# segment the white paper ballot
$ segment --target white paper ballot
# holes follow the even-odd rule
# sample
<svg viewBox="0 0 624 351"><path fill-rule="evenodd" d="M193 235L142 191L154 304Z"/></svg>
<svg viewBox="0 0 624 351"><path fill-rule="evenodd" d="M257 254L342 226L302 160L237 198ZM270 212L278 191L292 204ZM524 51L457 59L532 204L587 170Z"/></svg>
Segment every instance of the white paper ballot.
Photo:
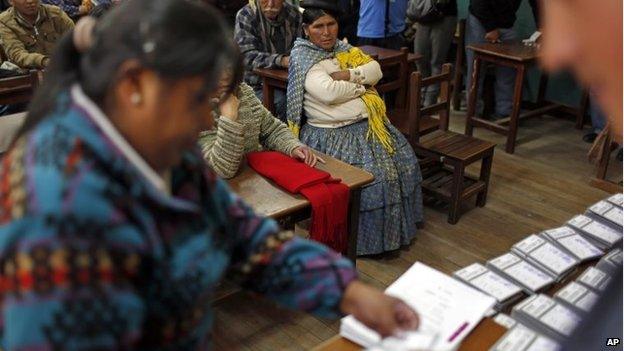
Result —
<svg viewBox="0 0 624 351"><path fill-rule="evenodd" d="M522 310L524 312L536 319L540 319L547 311L555 306L556 302L550 298L544 295L538 294L540 295L534 295L528 298L515 307L514 309Z"/></svg>
<svg viewBox="0 0 624 351"><path fill-rule="evenodd" d="M503 313L499 313L499 314L495 316L493 320L498 324L508 329L510 329L514 327L517 323L515 319L514 319L508 315Z"/></svg>
<svg viewBox="0 0 624 351"><path fill-rule="evenodd" d="M528 256L534 259L545 267L559 276L562 275L574 267L578 262L572 257L550 243L544 243L544 244L531 252Z"/></svg>
<svg viewBox="0 0 624 351"><path fill-rule="evenodd" d="M562 238L558 240L559 244L566 249L580 260L588 260L599 257L604 254L604 252L592 244L585 238L578 234L574 234L574 235Z"/></svg>
<svg viewBox="0 0 624 351"><path fill-rule="evenodd" d="M531 330L521 325L518 325L505 334L490 351L560 351L561 346L551 339L538 334Z"/></svg>
<svg viewBox="0 0 624 351"><path fill-rule="evenodd" d="M475 263L454 273L457 276L467 282L472 286L485 293L495 298L499 302L503 302L515 295L522 293L522 289L514 283L491 271L484 266L478 263Z"/></svg>
<svg viewBox="0 0 624 351"><path fill-rule="evenodd" d="M512 250L517 253L526 257L559 277L561 276L570 270L578 263L577 259L564 252L553 244L547 241L543 238L533 234L513 245Z"/></svg>
<svg viewBox="0 0 624 351"><path fill-rule="evenodd" d="M425 351L430 350L435 341L436 337L435 335L410 332L403 336L399 337L389 337L382 340L382 341L365 350L372 351Z"/></svg>
<svg viewBox="0 0 624 351"><path fill-rule="evenodd" d="M608 198L607 201L611 202L613 204L617 205L621 207L623 206L624 198L623 194L622 193L618 193Z"/></svg>
<svg viewBox="0 0 624 351"><path fill-rule="evenodd" d="M575 282L571 282L554 295L561 298L569 303L574 304L584 295L590 291L582 285Z"/></svg>
<svg viewBox="0 0 624 351"><path fill-rule="evenodd" d="M581 319L578 315L568 308L563 306L559 304L557 304L544 314L539 320L552 329L565 336L570 336L574 330L575 327L580 323Z"/></svg>
<svg viewBox="0 0 624 351"><path fill-rule="evenodd" d="M585 312L589 312L594 305L598 299L598 295L584 286L578 283L574 282L570 282L569 284L555 294L555 297L565 301L570 304Z"/></svg>
<svg viewBox="0 0 624 351"><path fill-rule="evenodd" d="M615 230L589 218L589 217L582 215L578 215L568 222L568 224L575 228L581 229L584 232L598 240L606 243L611 246L618 242L622 237L622 233Z"/></svg>
<svg viewBox="0 0 624 351"><path fill-rule="evenodd" d="M546 244L546 241L536 235L531 235L519 242L513 245L513 248L525 255L529 255L533 251L542 245Z"/></svg>
<svg viewBox="0 0 624 351"><path fill-rule="evenodd" d="M526 351L557 351L561 350L561 345L551 339L541 335L538 335L534 341Z"/></svg>
<svg viewBox="0 0 624 351"><path fill-rule="evenodd" d="M538 291L551 284L554 283L554 278L529 263L510 253L508 253L491 260L489 263L517 282L523 285L533 292Z"/></svg>
<svg viewBox="0 0 624 351"><path fill-rule="evenodd" d="M591 291L588 291L587 293L578 300L577 301L575 305L576 306L582 310L586 312L590 312L594 305L598 302L599 298L599 295Z"/></svg>
<svg viewBox="0 0 624 351"><path fill-rule="evenodd" d="M586 271L581 274L576 280L586 286L598 291L601 291L605 289L610 279L606 273L594 267L589 267Z"/></svg>
<svg viewBox="0 0 624 351"><path fill-rule="evenodd" d="M567 227L563 226L565 227L553 228L555 229L546 230L545 232L550 238L554 240L558 240L564 237L566 237L577 234L577 232L571 228Z"/></svg>
<svg viewBox="0 0 624 351"><path fill-rule="evenodd" d="M622 226L622 208L614 205L606 201L600 201L589 208L590 211L618 225Z"/></svg>
<svg viewBox="0 0 624 351"><path fill-rule="evenodd" d="M420 318L419 333L438 335L431 350L450 350L456 347L480 321L487 310L494 306L495 299L459 281L421 263L417 262L386 290L386 294L400 298L417 311ZM362 346L372 346L381 341L377 333L369 329L351 316L347 316L341 320L341 335L356 342L355 338L343 333L343 329L347 331L363 331L363 334L368 334L367 340L377 339L374 343Z"/></svg>
<svg viewBox="0 0 624 351"><path fill-rule="evenodd" d="M455 272L454 275L455 275L460 278L467 281L470 281L479 276L487 272L488 270L487 268L482 265L478 263L473 263L473 264Z"/></svg>
<svg viewBox="0 0 624 351"><path fill-rule="evenodd" d="M497 343L491 350L494 351L522 351L526 350L536 337L536 333L529 329L523 326L518 326L508 331Z"/></svg>

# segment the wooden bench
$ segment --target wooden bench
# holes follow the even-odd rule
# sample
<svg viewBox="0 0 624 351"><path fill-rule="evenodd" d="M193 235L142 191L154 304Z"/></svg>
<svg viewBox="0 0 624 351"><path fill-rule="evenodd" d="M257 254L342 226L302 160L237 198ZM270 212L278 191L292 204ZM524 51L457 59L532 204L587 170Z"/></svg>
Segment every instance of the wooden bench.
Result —
<svg viewBox="0 0 624 351"><path fill-rule="evenodd" d="M8 77L0 79L0 105L9 105L30 102L39 84L39 72L35 70L31 70L28 74L11 77Z"/></svg>

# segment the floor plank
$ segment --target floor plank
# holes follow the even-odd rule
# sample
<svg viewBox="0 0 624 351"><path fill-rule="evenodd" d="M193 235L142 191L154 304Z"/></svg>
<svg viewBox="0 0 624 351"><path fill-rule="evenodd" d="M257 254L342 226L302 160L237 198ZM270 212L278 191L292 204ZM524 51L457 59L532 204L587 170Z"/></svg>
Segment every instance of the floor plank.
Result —
<svg viewBox="0 0 624 351"><path fill-rule="evenodd" d="M532 233L560 225L575 214L584 211L586 207L608 195L589 185L589 179L594 173L594 167L587 162L586 154L590 146L580 139L585 132L574 129L573 122L546 116L523 122L520 128L516 154L510 155L504 152L504 137L483 129L475 129L475 136L498 144L495 152L488 203L485 208L475 208L474 204L465 204L463 214L457 226L446 223L448 209L444 206L426 206L425 211L427 223L412 244L395 252L372 258L359 258L357 265L362 280L380 288L386 287L415 262L420 261L448 273L475 262L483 262L507 251L512 244ZM323 320L298 312L284 310L259 297L242 292L227 297L215 306L216 316L214 338L216 350L307 350L338 333L339 322ZM622 163L612 159L609 172L610 178L622 181ZM463 114L454 114L451 123L451 130L463 132L465 120ZM478 174L478 165L468 168L474 174Z"/></svg>

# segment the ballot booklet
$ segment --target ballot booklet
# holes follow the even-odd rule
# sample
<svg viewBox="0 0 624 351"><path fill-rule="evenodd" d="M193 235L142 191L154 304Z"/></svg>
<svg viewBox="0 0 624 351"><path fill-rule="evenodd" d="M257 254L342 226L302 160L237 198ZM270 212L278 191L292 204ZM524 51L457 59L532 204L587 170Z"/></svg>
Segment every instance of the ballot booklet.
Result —
<svg viewBox="0 0 624 351"><path fill-rule="evenodd" d="M618 228L621 232L622 228L623 213L622 207L615 205L607 201L601 201L589 207L586 214L591 217L595 218L600 221L609 226L613 226L617 230Z"/></svg>
<svg viewBox="0 0 624 351"><path fill-rule="evenodd" d="M495 298L497 302L495 308L499 311L525 297L523 288L499 274L492 271L479 263L475 263L453 273L453 276L471 286Z"/></svg>
<svg viewBox="0 0 624 351"><path fill-rule="evenodd" d="M591 242L599 248L603 250L607 250L613 248L614 246L622 241L622 231L606 225L585 215L578 215L569 221L568 220L567 225L578 231L583 235Z"/></svg>
<svg viewBox="0 0 624 351"><path fill-rule="evenodd" d="M622 265L623 257L621 249L618 248L611 251L601 258L595 267L610 275L617 274L618 270Z"/></svg>
<svg viewBox="0 0 624 351"><path fill-rule="evenodd" d="M608 198L607 197L607 201L611 203L620 207L624 207L623 206L624 197L622 193L617 193Z"/></svg>
<svg viewBox="0 0 624 351"><path fill-rule="evenodd" d="M534 234L513 245L512 251L532 264L555 277L556 281L560 281L572 271L580 263L577 259L558 248L553 244L543 238Z"/></svg>
<svg viewBox="0 0 624 351"><path fill-rule="evenodd" d="M504 313L498 313L493 319L496 323L508 329L512 329L513 327L517 325L517 321L515 320L510 316Z"/></svg>
<svg viewBox="0 0 624 351"><path fill-rule="evenodd" d="M545 272L516 255L512 253L507 253L487 262L486 266L508 278L524 288L527 293L532 294L530 293L540 292L554 284L555 278L551 275Z"/></svg>
<svg viewBox="0 0 624 351"><path fill-rule="evenodd" d="M581 284L589 288L595 292L599 293L605 290L611 279L611 277L605 272L601 270L594 267L588 267L582 274L577 277L576 281Z"/></svg>
<svg viewBox="0 0 624 351"><path fill-rule="evenodd" d="M599 295L583 285L576 282L571 282L554 295L554 299L569 307L579 313L588 313L598 300Z"/></svg>
<svg viewBox="0 0 624 351"><path fill-rule="evenodd" d="M518 324L501 337L498 341L489 351L557 351L561 350L561 345L552 339L542 335L522 325Z"/></svg>
<svg viewBox="0 0 624 351"><path fill-rule="evenodd" d="M517 305L512 310L512 317L520 323L533 330L554 339L559 342L570 336L576 327L581 322L581 317L571 309L556 301L551 297L541 294L537 294L526 299Z"/></svg>
<svg viewBox="0 0 624 351"><path fill-rule="evenodd" d="M541 233L540 236L554 244L565 252L573 256L581 262L597 258L603 255L605 253L586 239L580 234L570 227L566 226L547 230Z"/></svg>
<svg viewBox="0 0 624 351"><path fill-rule="evenodd" d="M426 335L435 335L433 345L414 345L413 349L440 350L454 350L459 344L481 320L486 312L496 304L495 299L451 277L421 263L417 262L392 284L386 290L386 294L400 298L417 311L420 318L420 326L418 331L405 333L403 339L408 339L413 336L424 344L430 339ZM368 328L350 315L341 320L340 335L367 348L374 347L382 342L380 335ZM418 335L425 336L418 339Z"/></svg>

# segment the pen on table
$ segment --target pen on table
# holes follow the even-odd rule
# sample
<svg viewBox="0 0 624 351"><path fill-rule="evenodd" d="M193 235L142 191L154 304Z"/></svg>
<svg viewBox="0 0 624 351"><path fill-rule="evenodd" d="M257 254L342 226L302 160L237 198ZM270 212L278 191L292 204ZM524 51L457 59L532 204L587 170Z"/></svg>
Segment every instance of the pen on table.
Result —
<svg viewBox="0 0 624 351"><path fill-rule="evenodd" d="M457 330L449 337L448 342L452 342L467 328L468 324L468 322L464 322L463 324L459 326Z"/></svg>

